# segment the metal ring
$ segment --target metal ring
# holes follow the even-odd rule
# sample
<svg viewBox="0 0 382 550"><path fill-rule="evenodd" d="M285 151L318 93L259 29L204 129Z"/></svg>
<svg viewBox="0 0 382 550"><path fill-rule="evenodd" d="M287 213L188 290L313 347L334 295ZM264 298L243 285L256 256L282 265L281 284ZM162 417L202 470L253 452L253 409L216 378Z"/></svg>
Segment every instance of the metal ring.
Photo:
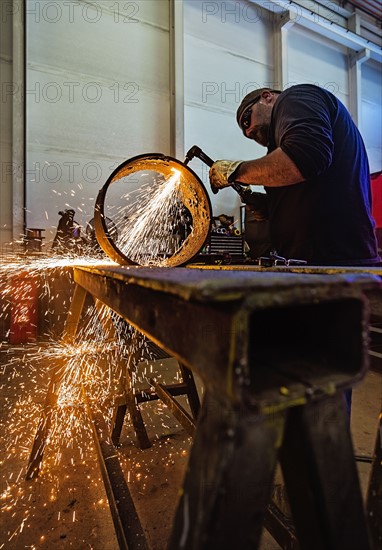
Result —
<svg viewBox="0 0 382 550"><path fill-rule="evenodd" d="M97 241L106 254L114 261L122 265L148 265L129 257L128 252L121 250L111 237L106 226L105 200L108 189L115 182L136 172L147 170L159 173L166 177L174 174L174 169L179 171L181 200L192 216L192 229L191 234L187 236L178 249L171 255L165 258L161 258L156 265L171 267L183 265L191 260L203 247L207 239L211 225L212 209L208 194L201 180L190 168L175 158L156 153L140 155L127 160L114 170L98 194L95 207L94 224Z"/></svg>

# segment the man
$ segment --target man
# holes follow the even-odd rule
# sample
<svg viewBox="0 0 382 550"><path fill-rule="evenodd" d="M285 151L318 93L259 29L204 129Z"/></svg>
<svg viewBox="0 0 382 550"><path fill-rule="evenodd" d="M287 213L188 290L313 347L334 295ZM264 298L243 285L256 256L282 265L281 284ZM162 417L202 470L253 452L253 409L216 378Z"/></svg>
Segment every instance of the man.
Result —
<svg viewBox="0 0 382 550"><path fill-rule="evenodd" d="M245 136L268 148L268 154L256 160L244 161L216 161L210 169L210 183L214 192L235 182L247 185L264 185L268 203L270 236L273 247L280 256L308 261L310 265L374 266L382 260L378 255L373 220L371 216L371 196L369 166L365 147L361 136L344 105L331 93L315 85L304 84L294 86L282 92L266 88L255 90L244 97L237 111L237 121Z"/></svg>
<svg viewBox="0 0 382 550"><path fill-rule="evenodd" d="M75 210L71 209L66 209L57 213L61 216L58 224L57 231L52 244L52 249L59 253L73 252L77 253L79 250L79 246L81 243L80 227L78 223L74 221Z"/></svg>

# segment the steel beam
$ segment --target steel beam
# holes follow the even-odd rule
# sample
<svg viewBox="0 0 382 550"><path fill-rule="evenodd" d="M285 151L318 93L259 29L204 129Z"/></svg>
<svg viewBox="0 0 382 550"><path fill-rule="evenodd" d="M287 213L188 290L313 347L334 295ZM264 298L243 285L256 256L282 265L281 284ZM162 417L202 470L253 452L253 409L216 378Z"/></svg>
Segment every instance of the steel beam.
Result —
<svg viewBox="0 0 382 550"><path fill-rule="evenodd" d="M155 389L156 393L161 400L166 404L170 411L174 416L181 424L186 431L190 436L194 436L195 430L195 421L190 415L173 397L164 384L157 383L152 378L150 381Z"/></svg>
<svg viewBox="0 0 382 550"><path fill-rule="evenodd" d="M148 548L144 532L131 495L122 470L114 445L108 436L108 430L102 412L93 408L86 399L85 393L84 396L87 407L87 412L91 423L94 443L97 454L103 480L108 499L109 505L120 550L147 550Z"/></svg>
<svg viewBox="0 0 382 550"><path fill-rule="evenodd" d="M53 367L48 389L37 428L28 464L26 475L27 480L38 477L45 449L50 432L53 412L57 405L58 397L62 382L65 375L65 368L64 364L58 363ZM73 297L72 302L62 340L65 343L70 343L74 340L78 327L87 292L81 287L77 285Z"/></svg>
<svg viewBox="0 0 382 550"><path fill-rule="evenodd" d="M356 540L359 548L370 549L358 480L354 474L354 462L346 413L339 403L342 391L363 377L367 368L367 303L365 293L380 287L379 278L363 274L312 275L289 273L219 272L181 269L118 268L77 268L74 275L76 283L113 310L190 369L200 374L206 388L206 395L201 408L187 472L169 546L169 550L256 549L258 545L271 490L276 461L281 455L296 517L297 535L302 549L349 550L349 541ZM297 435L292 419L296 417L307 446L303 453L306 485L296 488L289 464ZM347 481L350 472L346 503L350 519L344 537L342 512L337 499L331 499L331 491ZM324 430L316 430L316 414L325 418L328 403L337 420L329 438ZM339 450L346 467L335 482L327 468L333 469L332 461L326 466L326 453L334 457ZM320 503L328 509L321 514L319 504L313 503L305 509L300 503L308 499L313 486L318 488ZM305 521L316 528L309 535L303 527ZM321 534L317 541L314 535L318 530ZM323 453L322 446L330 446Z"/></svg>

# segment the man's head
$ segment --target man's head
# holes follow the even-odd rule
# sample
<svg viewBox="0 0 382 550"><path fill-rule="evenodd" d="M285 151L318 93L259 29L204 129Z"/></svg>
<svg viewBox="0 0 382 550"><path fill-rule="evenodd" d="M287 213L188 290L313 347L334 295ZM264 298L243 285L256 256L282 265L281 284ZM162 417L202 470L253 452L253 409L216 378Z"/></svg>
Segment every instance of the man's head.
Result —
<svg viewBox="0 0 382 550"><path fill-rule="evenodd" d="M268 142L268 134L273 106L281 91L275 90L268 88L261 88L251 92L244 97L237 111L237 121L244 134L247 138L252 139L263 146L267 146Z"/></svg>

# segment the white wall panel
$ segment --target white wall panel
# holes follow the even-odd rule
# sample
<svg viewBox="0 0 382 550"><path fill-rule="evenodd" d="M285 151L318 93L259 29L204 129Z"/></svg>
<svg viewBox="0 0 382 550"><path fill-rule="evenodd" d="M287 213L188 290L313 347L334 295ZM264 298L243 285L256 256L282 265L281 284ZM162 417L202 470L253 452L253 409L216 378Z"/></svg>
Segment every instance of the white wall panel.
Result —
<svg viewBox="0 0 382 550"><path fill-rule="evenodd" d="M365 62L361 68L362 114L362 126L361 130L366 146L368 153L371 173L382 171L382 76L381 65L373 62Z"/></svg>
<svg viewBox="0 0 382 550"><path fill-rule="evenodd" d="M244 0L240 1L224 1L220 0L212 2L201 0L185 0L185 33L209 42L225 50L229 51L234 55L240 55L253 61L263 62L272 53L269 49L267 38L269 29L269 23L272 18L269 12Z"/></svg>
<svg viewBox="0 0 382 550"><path fill-rule="evenodd" d="M294 84L303 83L313 83L319 85L332 92L347 106L349 102L349 86L347 49L317 34L311 32L295 24L288 32L288 60L289 64L288 79L288 87Z"/></svg>
<svg viewBox="0 0 382 550"><path fill-rule="evenodd" d="M43 64L50 73L54 67L62 71L67 71L77 76L100 78L106 81L115 81L126 82L126 76L132 81L139 81L139 85L143 88L168 91L168 37L168 26L149 24L138 19L144 7L147 12L147 3L152 5L162 8L168 16L168 2L161 0L157 3L144 0L140 2L125 2L125 5L134 4L138 9L135 17L124 21L121 16L115 16L115 10L105 10L98 4L89 4L87 10L82 12L80 1L72 4L80 4L73 12L73 22L70 22L69 14L62 9L62 15L57 21L53 20L53 13L57 13L57 8L51 13L51 19L43 18L44 13L41 7L38 11L39 15L33 15L31 11L32 2L28 1L29 10L28 25L28 65L32 70L35 64ZM60 7L60 3L47 1L45 4ZM44 2L39 1L35 3L43 7ZM94 23L90 22L94 16Z"/></svg>
<svg viewBox="0 0 382 550"><path fill-rule="evenodd" d="M154 1L145 0L134 2L27 2L27 226L48 228L57 226L58 212L69 205L76 210L76 220L84 225L93 215L95 195L115 167L121 162L137 154L148 152L170 152L170 79L169 2L165 0ZM46 234L48 239L55 235L52 231Z"/></svg>
<svg viewBox="0 0 382 550"><path fill-rule="evenodd" d="M0 75L1 91L0 114L1 123L0 144L0 163L1 173L0 196L0 243L12 242L12 175L15 168L12 164L12 110L13 94L15 89L13 84L12 43L12 18L9 13L7 17L3 12L0 23L1 27L0 40Z"/></svg>
<svg viewBox="0 0 382 550"><path fill-rule="evenodd" d="M13 166L12 157L12 95L10 86L12 82L12 63L0 61L1 81L2 90L1 119L0 161L1 173L0 198L0 242L12 242L12 178L14 171L22 168Z"/></svg>
<svg viewBox="0 0 382 550"><path fill-rule="evenodd" d="M76 79L77 86L72 88L73 102L71 99L67 76L55 75L53 81L51 75L37 70L29 71L28 78L28 152L37 148L66 150L77 157L83 150L92 155L118 158L145 152L146 148L158 147L164 137L167 142L169 127L168 95L155 90L149 93L141 88L138 83L130 83L124 87L113 83L112 88L101 79L90 81L83 79Z"/></svg>
<svg viewBox="0 0 382 550"><path fill-rule="evenodd" d="M289 85L304 82L315 83L331 91L349 108L349 76L348 53L346 48L314 33L310 32L295 24L288 33ZM360 130L364 139L369 158L371 171L375 172L382 169L382 135L381 131L382 111L382 80L381 65L374 61L362 63L361 70L362 79L360 88L362 111L361 117L362 123Z"/></svg>
<svg viewBox="0 0 382 550"><path fill-rule="evenodd" d="M170 2L166 0L139 0L132 2L110 0L59 2L27 0L27 225L48 228L57 226L57 211L69 206L76 210L76 219L84 225L93 215L95 195L116 165L129 157L146 152L171 152L170 28ZM184 0L184 97L185 151L195 143L213 158L251 159L262 156L266 150L244 137L236 124L235 114L242 97L252 89L261 86L276 86L273 16L264 7L245 0L220 1ZM289 85L301 82L313 82L330 89L349 107L348 52L346 48L295 23L288 31L286 64ZM379 64L367 62L362 65L362 131L368 150L372 171L381 170L381 73ZM234 191L227 189L211 197L215 213L236 214L240 203ZM195 159L189 166L199 173L208 188L208 169ZM3 125L1 137L2 152L7 147ZM178 88L177 101L182 101L182 89ZM3 74L8 75L2 55ZM8 125L6 115L1 124Z"/></svg>

